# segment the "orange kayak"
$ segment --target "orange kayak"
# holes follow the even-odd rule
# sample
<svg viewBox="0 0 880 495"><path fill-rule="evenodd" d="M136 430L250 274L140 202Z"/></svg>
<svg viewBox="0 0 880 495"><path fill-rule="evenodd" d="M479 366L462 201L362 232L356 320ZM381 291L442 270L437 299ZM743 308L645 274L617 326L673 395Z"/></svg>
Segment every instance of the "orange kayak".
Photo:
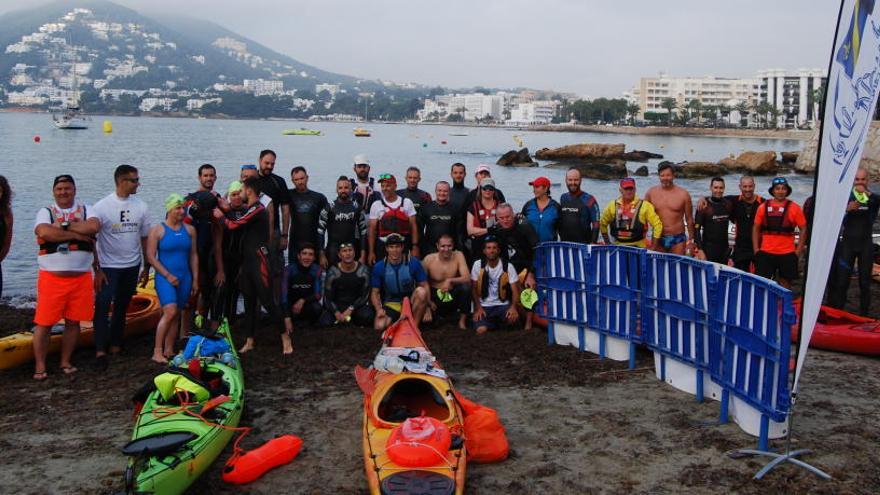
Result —
<svg viewBox="0 0 880 495"><path fill-rule="evenodd" d="M409 300L404 299L400 318L382 334L382 346L371 368L367 369L358 366L355 371L357 382L364 392L363 435L364 464L370 493L376 495L389 493L400 494L448 495L464 493L467 454L461 434L463 415L459 403L455 400L451 383L445 372L427 347L412 315ZM405 425L410 420L423 422L429 428L443 431L447 441L441 449L424 441L395 443ZM389 450L398 447L395 451L389 457Z"/></svg>
<svg viewBox="0 0 880 495"><path fill-rule="evenodd" d="M157 297L154 291L149 289L140 289L133 297L127 311L124 333L125 337L139 335L154 330L161 316L161 308ZM33 360L33 334L30 329L4 337L0 339L0 369L8 369L29 362ZM64 326L63 321L54 326L50 335L48 351L50 354L60 352L62 336ZM78 342L78 347L94 346L94 330L92 322L81 322L81 330Z"/></svg>
<svg viewBox="0 0 880 495"><path fill-rule="evenodd" d="M849 353L876 356L880 355L880 320L871 319L826 306L821 306L815 327L810 340L810 347ZM797 342L799 337L797 323L792 328L792 342ZM795 312L800 315L801 300L795 300Z"/></svg>

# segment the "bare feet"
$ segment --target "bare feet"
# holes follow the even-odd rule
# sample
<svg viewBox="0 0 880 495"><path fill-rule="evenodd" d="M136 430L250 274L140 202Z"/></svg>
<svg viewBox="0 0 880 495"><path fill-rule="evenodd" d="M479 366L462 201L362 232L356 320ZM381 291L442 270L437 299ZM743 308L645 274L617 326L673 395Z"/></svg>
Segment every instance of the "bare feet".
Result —
<svg viewBox="0 0 880 495"><path fill-rule="evenodd" d="M239 354L243 354L248 352L254 349L254 342L252 338L247 338L245 343L238 351Z"/></svg>
<svg viewBox="0 0 880 495"><path fill-rule="evenodd" d="M481 326L476 329L476 332L479 336L480 335L487 333L488 329L486 326Z"/></svg>
<svg viewBox="0 0 880 495"><path fill-rule="evenodd" d="M288 333L284 333L281 337L283 349L283 355L289 355L293 353L293 347L290 335Z"/></svg>
<svg viewBox="0 0 880 495"><path fill-rule="evenodd" d="M159 364L164 364L162 365L168 364L168 360L163 354L161 348L154 348L154 352L152 357L152 361Z"/></svg>
<svg viewBox="0 0 880 495"><path fill-rule="evenodd" d="M109 349L109 353L112 355L116 355L120 354L122 350L121 347L117 346L111 346Z"/></svg>
<svg viewBox="0 0 880 495"><path fill-rule="evenodd" d="M78 370L77 368L73 366L68 364L69 365L64 365L60 367L60 368L64 374L69 376L75 374Z"/></svg>
<svg viewBox="0 0 880 495"><path fill-rule="evenodd" d="M48 373L44 370L42 371L36 371L33 375L33 379L37 381L42 381L47 379L48 377Z"/></svg>
<svg viewBox="0 0 880 495"><path fill-rule="evenodd" d="M461 314L459 319L458 326L458 328L462 330L466 330L468 329L467 324L467 315L466 315Z"/></svg>

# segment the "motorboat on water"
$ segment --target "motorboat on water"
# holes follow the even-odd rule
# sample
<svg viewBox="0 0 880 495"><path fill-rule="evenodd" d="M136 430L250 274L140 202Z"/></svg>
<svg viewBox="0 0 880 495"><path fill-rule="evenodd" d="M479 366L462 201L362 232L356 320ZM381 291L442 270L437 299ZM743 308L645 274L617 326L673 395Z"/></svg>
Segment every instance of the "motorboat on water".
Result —
<svg viewBox="0 0 880 495"><path fill-rule="evenodd" d="M62 108L57 112L53 114L53 122L58 129L69 130L79 130L88 129L90 121L90 119L81 113L80 106L66 106Z"/></svg>
<svg viewBox="0 0 880 495"><path fill-rule="evenodd" d="M287 129L282 131L282 135L307 136L318 136L322 135L321 130L315 130L303 128L297 129Z"/></svg>
<svg viewBox="0 0 880 495"><path fill-rule="evenodd" d="M370 137L371 135L371 131L361 128L355 128L354 131L354 136L357 137Z"/></svg>

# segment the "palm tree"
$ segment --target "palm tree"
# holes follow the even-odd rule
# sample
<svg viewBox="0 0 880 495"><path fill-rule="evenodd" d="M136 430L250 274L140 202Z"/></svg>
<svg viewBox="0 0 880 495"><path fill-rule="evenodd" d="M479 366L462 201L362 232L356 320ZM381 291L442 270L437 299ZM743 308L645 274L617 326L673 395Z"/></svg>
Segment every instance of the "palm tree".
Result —
<svg viewBox="0 0 880 495"><path fill-rule="evenodd" d="M640 111L640 105L636 103L629 103L626 107L626 111L630 116L630 121L631 125L635 126L635 119L637 115Z"/></svg>
<svg viewBox="0 0 880 495"><path fill-rule="evenodd" d="M749 104L745 101L740 101L734 108L738 113L740 117L740 125L745 128L748 124L748 117L750 113Z"/></svg>
<svg viewBox="0 0 880 495"><path fill-rule="evenodd" d="M722 118L727 118L727 124L730 125L730 121L729 119L731 112L731 107L728 105L723 103L718 105L717 109Z"/></svg>
<svg viewBox="0 0 880 495"><path fill-rule="evenodd" d="M697 122L699 125L701 118L701 114L703 107L702 102L697 99L693 99L688 102L687 107L692 110L695 115L696 113Z"/></svg>
<svg viewBox="0 0 880 495"><path fill-rule="evenodd" d="M663 99L661 103L661 107L667 110L668 120L668 126L672 127L672 121L673 113L677 106L677 104L674 98L669 97Z"/></svg>
<svg viewBox="0 0 880 495"><path fill-rule="evenodd" d="M710 119L713 127L715 127L717 122L718 114L718 107L714 105L705 105L702 110L702 117Z"/></svg>
<svg viewBox="0 0 880 495"><path fill-rule="evenodd" d="M764 121L766 120L766 116L767 108L766 110L767 103L755 101L756 102L752 102L751 107L752 110L755 115L756 122L760 128L764 128Z"/></svg>
<svg viewBox="0 0 880 495"><path fill-rule="evenodd" d="M778 124L778 117L783 113L774 106L773 106L768 103L767 113L769 113L770 117L770 127L776 128Z"/></svg>

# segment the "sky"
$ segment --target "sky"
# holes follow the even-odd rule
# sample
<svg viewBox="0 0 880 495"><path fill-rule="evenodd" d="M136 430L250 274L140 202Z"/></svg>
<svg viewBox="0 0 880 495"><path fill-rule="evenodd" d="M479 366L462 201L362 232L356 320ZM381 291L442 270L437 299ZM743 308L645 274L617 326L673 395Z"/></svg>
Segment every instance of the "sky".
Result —
<svg viewBox="0 0 880 495"><path fill-rule="evenodd" d="M827 68L840 4L837 0L637 0L633 1L593 0L447 0L440 2L421 0L250 0L246 2L225 2L214 0L116 0L121 4L147 15L156 12L171 12L209 20L305 63L334 72L360 77L459 88L479 86L511 88L526 87L570 92L585 97L618 97L636 85L640 77L651 77L663 71L671 76L753 77L761 69ZM0 13L22 8L21 0L0 0Z"/></svg>

